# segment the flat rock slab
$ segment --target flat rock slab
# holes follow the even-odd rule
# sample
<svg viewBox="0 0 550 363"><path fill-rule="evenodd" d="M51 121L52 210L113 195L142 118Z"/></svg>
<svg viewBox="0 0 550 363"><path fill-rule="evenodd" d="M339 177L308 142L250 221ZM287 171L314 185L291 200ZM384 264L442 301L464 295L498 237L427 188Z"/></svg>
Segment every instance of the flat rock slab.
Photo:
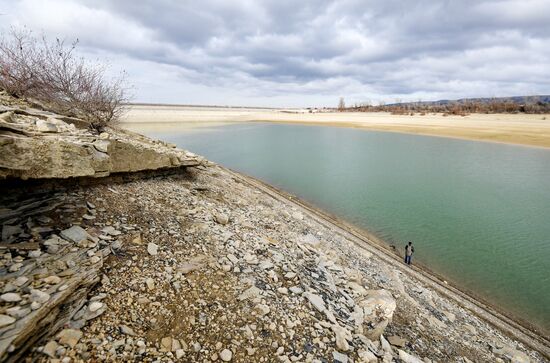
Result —
<svg viewBox="0 0 550 363"><path fill-rule="evenodd" d="M78 244L86 240L90 237L88 233L82 227L78 226L73 226L69 228L64 230L60 233L61 237L67 240L75 243Z"/></svg>

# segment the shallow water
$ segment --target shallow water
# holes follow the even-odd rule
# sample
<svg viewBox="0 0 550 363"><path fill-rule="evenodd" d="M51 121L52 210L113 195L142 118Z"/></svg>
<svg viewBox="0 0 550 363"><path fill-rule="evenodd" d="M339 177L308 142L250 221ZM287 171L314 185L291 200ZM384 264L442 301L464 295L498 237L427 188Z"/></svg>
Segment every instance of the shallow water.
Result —
<svg viewBox="0 0 550 363"><path fill-rule="evenodd" d="M402 248L406 241L413 240L416 251L413 262L418 261L488 300L549 331L550 327L550 150L508 145L423 136L319 126L254 123L228 125L205 129L192 130L186 129L158 133L146 131L148 135L172 142L230 168L249 174L290 192L344 219L368 230L390 243Z"/></svg>

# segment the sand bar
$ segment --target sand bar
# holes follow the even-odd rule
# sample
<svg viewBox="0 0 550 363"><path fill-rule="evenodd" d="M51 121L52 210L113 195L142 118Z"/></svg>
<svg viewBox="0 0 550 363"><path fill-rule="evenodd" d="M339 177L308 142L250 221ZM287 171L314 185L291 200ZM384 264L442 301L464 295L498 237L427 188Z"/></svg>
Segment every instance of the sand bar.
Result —
<svg viewBox="0 0 550 363"><path fill-rule="evenodd" d="M166 127L173 127L177 124L186 127L212 127L226 123L249 122L257 121L264 122L296 123L346 127L354 127L375 130L448 137L465 139L507 143L550 148L550 115L530 114L473 114L466 116L444 116L440 114L414 115L394 115L387 113L329 112L310 113L306 110L295 110L248 108L134 105L129 107L121 122L124 127L134 130L160 130Z"/></svg>

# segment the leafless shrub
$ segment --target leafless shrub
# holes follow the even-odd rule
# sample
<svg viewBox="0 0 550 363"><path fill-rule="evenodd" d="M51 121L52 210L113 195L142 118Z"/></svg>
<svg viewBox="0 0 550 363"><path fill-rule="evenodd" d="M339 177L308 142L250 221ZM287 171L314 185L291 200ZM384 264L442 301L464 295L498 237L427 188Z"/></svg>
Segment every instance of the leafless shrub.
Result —
<svg viewBox="0 0 550 363"><path fill-rule="evenodd" d="M338 105L338 111L341 112L345 111L346 107L345 102L343 97L340 97Z"/></svg>
<svg viewBox="0 0 550 363"><path fill-rule="evenodd" d="M50 110L67 115L81 118L87 121L92 128L99 130L105 126L117 120L121 113L123 103L127 101L127 89L125 85L125 76L124 72L117 79L108 79L106 75L107 65L97 62L90 62L78 56L75 51L78 41L68 44L63 40L57 39L53 42L48 41L44 36L37 38L28 30L13 29L7 33L2 34L0 41L0 86L13 96L37 101Z"/></svg>

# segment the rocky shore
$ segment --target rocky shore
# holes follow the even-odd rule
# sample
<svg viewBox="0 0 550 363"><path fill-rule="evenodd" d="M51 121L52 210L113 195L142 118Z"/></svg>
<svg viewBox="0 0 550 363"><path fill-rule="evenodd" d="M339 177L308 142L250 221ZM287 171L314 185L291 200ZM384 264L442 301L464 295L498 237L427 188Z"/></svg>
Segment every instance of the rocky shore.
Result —
<svg viewBox="0 0 550 363"><path fill-rule="evenodd" d="M0 184L0 223L2 227L0 250L0 361L79 362L83 361L212 362L544 362L548 360L546 343L524 344L473 312L441 287L437 289L399 262L382 257L373 246L363 245L344 233L345 226L337 226L290 199L267 191L249 179L172 146L135 136L142 148L125 155L139 165L140 150L152 150L150 161L160 160L160 164L147 164L138 170L174 168L173 175L149 174L144 178L118 179L112 176L97 178L104 168L85 174L98 182L85 184L56 182L46 188L24 183ZM25 137L57 139L31 130L43 117L10 110L0 127L2 142L3 162L5 146L20 145ZM70 124L62 120L56 125L61 141L81 133L86 142L74 141L65 150L87 150L102 138L81 129L65 130ZM17 175L3 163L1 171L10 178L50 178L52 169L20 168ZM106 139L134 146L133 135L112 129ZM104 152L111 161L121 156L123 148L109 148ZM112 167L130 164L111 162L110 175L136 169ZM166 154L179 156L173 166L164 164Z"/></svg>

